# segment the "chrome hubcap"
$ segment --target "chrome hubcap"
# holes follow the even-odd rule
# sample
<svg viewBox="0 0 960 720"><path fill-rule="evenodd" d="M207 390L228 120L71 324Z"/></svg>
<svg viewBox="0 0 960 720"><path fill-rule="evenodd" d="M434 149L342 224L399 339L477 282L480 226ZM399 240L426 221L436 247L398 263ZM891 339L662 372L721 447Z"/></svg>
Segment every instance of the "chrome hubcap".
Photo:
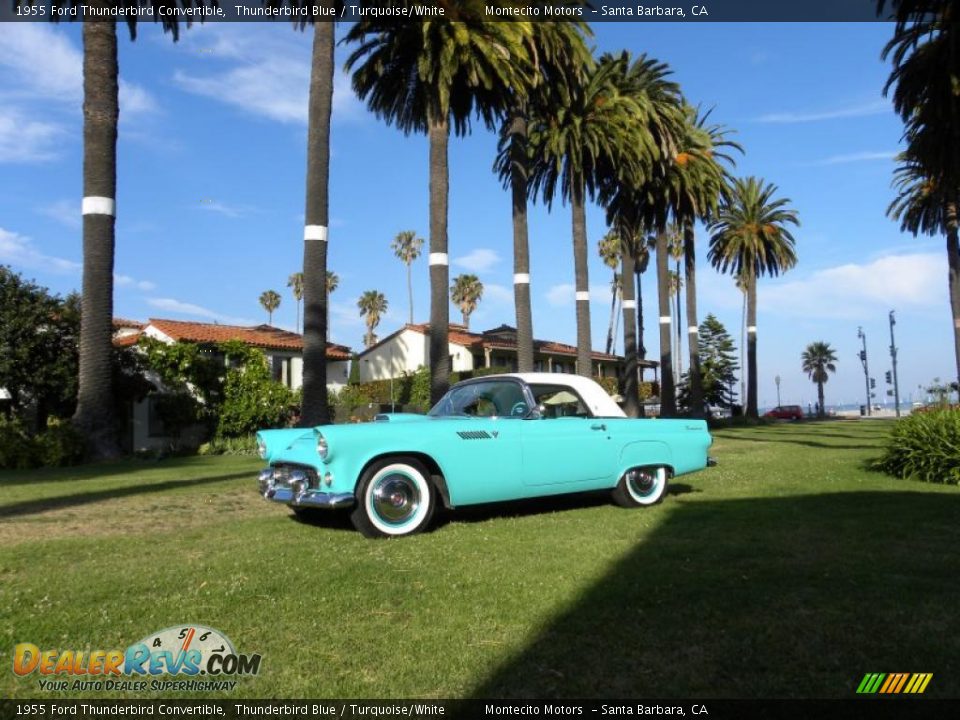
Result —
<svg viewBox="0 0 960 720"><path fill-rule="evenodd" d="M373 489L373 507L380 519L389 524L400 525L408 521L416 514L421 502L420 492L415 482L407 476L395 473L391 473L380 478L375 482Z"/></svg>
<svg viewBox="0 0 960 720"><path fill-rule="evenodd" d="M635 495L642 496L647 496L653 492L657 483L657 475L659 471L655 470L634 470L629 473L628 477L628 481L631 490Z"/></svg>

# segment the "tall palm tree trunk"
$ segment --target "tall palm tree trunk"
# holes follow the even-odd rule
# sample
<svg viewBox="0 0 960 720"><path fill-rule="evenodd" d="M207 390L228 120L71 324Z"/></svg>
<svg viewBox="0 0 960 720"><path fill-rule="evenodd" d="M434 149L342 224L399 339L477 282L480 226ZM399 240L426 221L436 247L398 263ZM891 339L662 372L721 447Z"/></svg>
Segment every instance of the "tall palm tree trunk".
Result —
<svg viewBox="0 0 960 720"><path fill-rule="evenodd" d="M616 317L616 311L618 292L618 274L614 270L613 279L611 286L611 307L605 351L608 354L610 354L613 346L614 334L614 325Z"/></svg>
<svg viewBox="0 0 960 720"><path fill-rule="evenodd" d="M628 417L640 417L640 407L638 389L638 378L636 322L636 307L634 281L634 254L625 248L621 255L622 297L622 306L624 321L624 357L625 355L623 386L624 410Z"/></svg>
<svg viewBox="0 0 960 720"><path fill-rule="evenodd" d="M824 394L824 384L822 381L818 381L818 412L817 414L819 418L825 418L824 401L825 403Z"/></svg>
<svg viewBox="0 0 960 720"><path fill-rule="evenodd" d="M83 183L83 262L78 403L73 423L87 436L89 452L96 458L109 458L120 455L115 425L112 380L112 345L113 277L115 240L116 158L118 113L118 65L116 24L112 22L88 22L83 24L84 142Z"/></svg>
<svg viewBox="0 0 960 720"><path fill-rule="evenodd" d="M690 414L694 417L704 417L705 413L699 351L699 336L696 294L696 254L694 228L690 222L684 227L684 261L686 292L686 300L689 361L689 382Z"/></svg>
<svg viewBox="0 0 960 720"><path fill-rule="evenodd" d="M430 263L431 298L429 354L430 352L431 403L436 404L449 389L450 360L449 355L449 316L448 291L449 280L447 227L448 211L449 173L448 162L449 118L431 119L429 130L430 157L429 161Z"/></svg>
<svg viewBox="0 0 960 720"><path fill-rule="evenodd" d="M528 188L528 161L526 153L527 123L523 107L514 111L509 130L511 138L511 181L514 252L514 289L517 332L518 372L532 372L534 367L534 357L530 281L530 273L527 204Z"/></svg>
<svg viewBox="0 0 960 720"><path fill-rule="evenodd" d="M303 276L303 393L301 423L305 427L328 423L326 340L327 336L327 250L329 199L329 154L334 64L334 23L316 22L314 26L311 78L308 105L308 134Z"/></svg>
<svg viewBox="0 0 960 720"><path fill-rule="evenodd" d="M748 369L747 394L747 408L746 413L748 417L758 418L758 397L757 338L756 318L757 282L755 273L751 272L748 279L747 302L747 365Z"/></svg>
<svg viewBox="0 0 960 720"><path fill-rule="evenodd" d="M644 320L643 315L642 278L642 274L637 266L634 258L635 269L637 309L636 313L637 333L637 353L640 360L646 360L646 348L644 342ZM646 413L646 407L642 402L639 407L639 417L645 417Z"/></svg>
<svg viewBox="0 0 960 720"><path fill-rule="evenodd" d="M958 240L958 227L959 223L957 202L947 203L946 214L947 236L946 240L948 260L948 284L952 314L954 334L955 356L957 371L957 381L960 382L960 240Z"/></svg>
<svg viewBox="0 0 960 720"><path fill-rule="evenodd" d="M589 287L587 259L586 218L583 185L573 188L572 197L572 227L574 251L577 331L577 374L586 377L591 377L592 373L591 351L592 347L590 321Z"/></svg>
<svg viewBox="0 0 960 720"><path fill-rule="evenodd" d="M297 300L296 305L296 329L298 333L300 330L300 314L301 300Z"/></svg>
<svg viewBox="0 0 960 720"><path fill-rule="evenodd" d="M408 288L409 310L409 322L412 326L414 322L413 295L412 276L412 263L407 261L407 280Z"/></svg>
<svg viewBox="0 0 960 720"><path fill-rule="evenodd" d="M657 237L656 246L656 260L658 287L660 342L660 375L661 384L660 391L661 409L660 416L671 417L676 414L675 387L675 380L673 374L671 319L671 303L669 282L668 251L667 237L664 232L660 232Z"/></svg>
<svg viewBox="0 0 960 720"><path fill-rule="evenodd" d="M743 291L741 318L740 367L740 402L741 408L745 408L746 400L746 381L747 367L745 359L746 347L746 328L747 306L747 297L746 288Z"/></svg>
<svg viewBox="0 0 960 720"><path fill-rule="evenodd" d="M682 325L681 302L681 270L680 259L676 260L676 272L677 284L675 302L675 323L676 345L676 378L678 382L683 375L682 358Z"/></svg>

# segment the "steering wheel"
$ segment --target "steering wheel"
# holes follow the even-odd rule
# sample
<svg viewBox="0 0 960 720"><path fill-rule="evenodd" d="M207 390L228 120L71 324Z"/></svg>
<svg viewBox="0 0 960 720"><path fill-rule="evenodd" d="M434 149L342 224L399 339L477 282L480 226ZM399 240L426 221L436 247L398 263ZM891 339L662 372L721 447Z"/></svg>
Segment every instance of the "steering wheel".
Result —
<svg viewBox="0 0 960 720"><path fill-rule="evenodd" d="M521 401L513 405L510 412L510 416L515 417L521 417L526 416L528 412L528 408L525 402Z"/></svg>

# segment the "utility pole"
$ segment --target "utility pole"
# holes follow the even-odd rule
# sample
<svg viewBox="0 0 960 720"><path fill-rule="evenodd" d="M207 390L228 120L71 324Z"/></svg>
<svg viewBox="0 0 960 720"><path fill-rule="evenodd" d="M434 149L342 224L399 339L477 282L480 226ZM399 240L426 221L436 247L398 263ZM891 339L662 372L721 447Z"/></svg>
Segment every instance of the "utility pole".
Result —
<svg viewBox="0 0 960 720"><path fill-rule="evenodd" d="M870 378L868 369L868 365L866 343L866 336L861 327L858 327L858 336L862 341L862 349L859 354L864 370L865 377L866 399L866 416L872 415L871 389L870 384Z"/></svg>
<svg viewBox="0 0 960 720"><path fill-rule="evenodd" d="M890 353L891 357L896 417L900 418L900 409L897 370L897 350L894 337L894 326L896 323L893 309L889 313L890 339L891 337L890 348Z"/></svg>

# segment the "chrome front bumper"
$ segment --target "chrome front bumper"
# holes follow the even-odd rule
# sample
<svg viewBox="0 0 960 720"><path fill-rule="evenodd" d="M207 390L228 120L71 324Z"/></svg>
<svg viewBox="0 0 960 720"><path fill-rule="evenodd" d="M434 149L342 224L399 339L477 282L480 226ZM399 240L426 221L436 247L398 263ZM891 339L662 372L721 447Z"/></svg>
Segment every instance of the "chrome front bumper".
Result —
<svg viewBox="0 0 960 720"><path fill-rule="evenodd" d="M308 487L308 480L305 472L293 471L285 474L284 481L278 481L279 473L273 469L268 468L260 472L258 476L258 491L264 499L296 507L334 509L352 506L355 501L354 495L349 493L328 493Z"/></svg>

